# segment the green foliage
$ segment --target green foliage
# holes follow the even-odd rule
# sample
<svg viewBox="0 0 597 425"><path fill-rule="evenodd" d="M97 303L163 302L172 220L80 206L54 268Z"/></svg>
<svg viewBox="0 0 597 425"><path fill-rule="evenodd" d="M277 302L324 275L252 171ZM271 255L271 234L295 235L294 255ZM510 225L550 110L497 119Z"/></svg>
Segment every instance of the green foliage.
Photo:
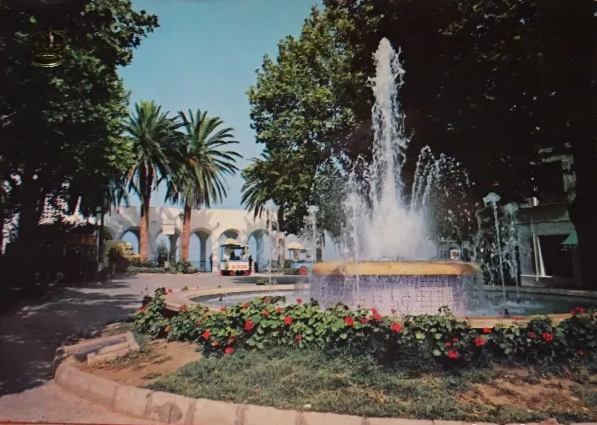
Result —
<svg viewBox="0 0 597 425"><path fill-rule="evenodd" d="M134 10L130 1L120 0L90 0L92 1L59 3L37 7L25 7L21 1L3 5L3 17L8 23L1 41L4 62L3 89L0 99L0 139L0 215L2 223L16 214L20 214L18 228L14 235L15 247L20 253L23 275L13 283L29 284L41 260L32 255L27 255L29 247L38 245L40 234L38 223L46 201L70 214L79 206L83 215L95 215L99 206L110 203L121 195L111 184L132 164L135 153L129 141L122 136L122 120L126 115L129 96L118 73L118 67L130 64L134 50L145 36L158 26L157 16ZM46 41L49 28L63 32L65 45L62 65L51 69L35 67L32 62L34 52L40 40ZM66 201L66 207L57 203L58 198Z"/></svg>
<svg viewBox="0 0 597 425"><path fill-rule="evenodd" d="M155 250L155 261L158 266L159 267L163 267L165 263L169 259L170 251L168 245L164 242L162 241L156 245Z"/></svg>
<svg viewBox="0 0 597 425"><path fill-rule="evenodd" d="M116 264L116 263L125 259L125 251L124 246L118 244L113 246L109 249L107 256L110 265Z"/></svg>
<svg viewBox="0 0 597 425"><path fill-rule="evenodd" d="M413 374L409 368L402 365L387 368L370 355L346 356L339 353L326 353L316 349L295 350L290 347L276 347L266 350L241 351L231 356L213 356L189 363L174 373L163 377L148 386L151 390L169 392L192 398L220 400L240 404L264 405L285 409L302 410L307 403L312 411L336 413L370 418L383 417L462 421L473 423L488 421L501 424L514 423L539 423L549 417L555 418L562 423L584 422L595 418L596 393L590 383L575 384L574 393L559 394L553 389L554 381L547 379L531 389L518 375L505 376L495 369L478 367L463 370L443 371L435 370L431 373ZM486 395L488 390L501 396L492 399ZM580 374L574 374L564 385L579 378ZM575 396L575 403L571 403L568 395ZM476 391L479 384L484 387L485 391Z"/></svg>
<svg viewBox="0 0 597 425"><path fill-rule="evenodd" d="M257 142L265 145L264 155L252 163L243 173L246 183L243 189L243 202L248 209L260 214L266 201L272 198L280 208L279 222L284 231L298 234L302 228L308 205L318 200L312 196L315 184L329 165L333 169L332 154L336 153L335 136L349 127L354 117L351 110L343 107L339 92L353 81L366 82L362 73L353 71L350 65L351 49L337 49L334 31L325 15L315 8L305 23L298 39L289 36L280 42L277 61L265 56L261 69L257 71L257 82L249 91L252 125L257 134ZM322 222L319 227L323 231L332 222Z"/></svg>
<svg viewBox="0 0 597 425"><path fill-rule="evenodd" d="M474 330L469 324L454 317L448 309L442 308L437 315L406 316L401 322L397 318L381 316L375 309L352 310L341 304L322 310L314 299L304 304L299 298L294 304L282 306L285 297L265 297L229 307L221 307L219 312L207 314L204 307L183 310L170 322L167 333L170 339L197 341L204 346L206 353L231 353L240 348L251 349L269 349L276 346L305 348L309 347L329 351L340 351L356 355L370 354L384 363L407 362L414 368L425 368L431 361L451 367L486 363L491 360L500 361L521 361L527 363L560 363L591 355L597 340L596 313L577 309L572 317L555 327L548 318L536 318L523 325L520 321L509 327L498 325L492 329ZM157 323L166 326L159 316L152 316ZM153 301L163 303L157 295Z"/></svg>
<svg viewBox="0 0 597 425"><path fill-rule="evenodd" d="M132 267L141 268L153 268L157 267L155 263L156 262L141 259L140 257L135 256L130 259L130 264Z"/></svg>
<svg viewBox="0 0 597 425"><path fill-rule="evenodd" d="M179 261L173 262L170 267L170 271L172 272L186 274L193 274L197 272L197 269L188 261L184 259L182 259Z"/></svg>
<svg viewBox="0 0 597 425"><path fill-rule="evenodd" d="M225 177L234 175L238 169L235 164L237 158L241 158L240 154L229 149L239 142L233 139L232 128L221 127L224 122L218 117L208 117L206 111L197 110L194 114L189 110L188 115L183 112L179 112L178 119L184 132L183 141L180 147L179 157L173 167L173 172L169 182L166 198L176 203L180 202L187 207L198 208L202 206L209 207L214 203L221 202L226 196Z"/></svg>
<svg viewBox="0 0 597 425"><path fill-rule="evenodd" d="M165 334L165 330L168 322L164 315L166 311L165 308L165 303L162 296L166 294L166 288L160 288L155 291L154 297L145 297L142 306L137 312L134 320L135 328L139 333L148 335L154 338Z"/></svg>
<svg viewBox="0 0 597 425"><path fill-rule="evenodd" d="M324 207L326 198L315 199L321 188L312 182L347 172L361 154L367 163L371 157L371 107L374 99L366 81L375 74L373 56L382 37L387 37L401 56L407 70L400 96L406 134L412 136L402 171L409 187L419 151L428 144L434 152L452 156L469 172L473 185L466 182L468 196L443 195L444 187L435 188L443 194L431 207L437 234L458 239L470 238L470 217L457 215L464 205L470 208L489 191L499 192L504 202L528 197L536 185L540 188L551 183L538 180L528 162L540 159L539 147L555 148L548 154L572 153L578 185L570 216L579 232L587 232L585 250L580 236L581 255L587 255L583 271L588 285L597 282L590 258L597 231L591 212L596 208L595 185L597 162L594 152L596 103L597 85L592 72L597 41L594 25L597 3L590 0L552 0L532 2L450 0L442 2L375 0L324 0L324 12L313 10L298 38L286 37L280 41L277 59L265 57L254 87L249 90L253 124L267 156L244 171L247 182L245 207L255 211L269 197L287 209L283 230L300 233L305 206L311 203ZM342 218L317 216L319 228L329 230ZM503 125L495 126L496 117L504 117ZM455 190L454 182L447 182L445 188ZM583 39L582 49L571 48ZM456 221L461 234L451 228ZM456 212L456 216L443 214L446 210ZM337 210L338 202L328 202Z"/></svg>

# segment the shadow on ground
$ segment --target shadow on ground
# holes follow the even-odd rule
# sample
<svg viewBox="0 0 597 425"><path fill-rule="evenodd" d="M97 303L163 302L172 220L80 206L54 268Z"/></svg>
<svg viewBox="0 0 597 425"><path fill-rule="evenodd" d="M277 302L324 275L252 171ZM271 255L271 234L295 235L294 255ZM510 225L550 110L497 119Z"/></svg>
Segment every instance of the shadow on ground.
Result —
<svg viewBox="0 0 597 425"><path fill-rule="evenodd" d="M90 284L69 288L63 288L58 298L41 305L34 306L0 318L0 396L23 391L42 384L53 378L52 362L55 350L66 337L74 333L91 327L126 318L138 307L141 294L131 293L129 281L118 281L99 287Z"/></svg>

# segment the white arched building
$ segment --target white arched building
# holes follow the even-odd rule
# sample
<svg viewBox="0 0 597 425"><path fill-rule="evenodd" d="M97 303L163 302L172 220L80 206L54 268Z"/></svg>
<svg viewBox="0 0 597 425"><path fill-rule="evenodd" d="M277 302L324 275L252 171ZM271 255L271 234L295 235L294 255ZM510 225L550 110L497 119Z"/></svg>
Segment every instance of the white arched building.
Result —
<svg viewBox="0 0 597 425"><path fill-rule="evenodd" d="M191 214L191 235L197 235L200 242L200 261L205 262L209 260L208 245L210 245L214 261L214 270L218 257L219 245L222 235L235 239L247 245L251 236L255 238L258 252L254 254L254 260L259 263L259 247L263 242L263 238L268 238L268 225L265 214L261 217L254 218L253 213L245 210L219 209L204 209L200 210L193 210ZM182 217L183 209L174 207L151 207L150 211L149 240L149 253L154 252L158 236L163 232L164 226L174 227L174 234L170 236L170 248L180 246L179 240L182 234L183 222ZM140 207L118 207L105 216L105 229L114 240L121 240L127 232L132 232L139 237L140 217ZM272 236L279 246L280 257L284 258L286 237L281 233L275 232ZM288 237L289 241L297 239L293 237Z"/></svg>

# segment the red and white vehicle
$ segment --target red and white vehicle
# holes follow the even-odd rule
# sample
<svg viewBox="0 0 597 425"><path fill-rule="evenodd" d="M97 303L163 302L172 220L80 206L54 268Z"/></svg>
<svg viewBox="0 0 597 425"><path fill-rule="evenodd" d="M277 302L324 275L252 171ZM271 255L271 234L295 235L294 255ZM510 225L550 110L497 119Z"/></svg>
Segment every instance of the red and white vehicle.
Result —
<svg viewBox="0 0 597 425"><path fill-rule="evenodd" d="M220 245L220 257L221 259L219 267L221 276L249 276L251 272L248 259L249 255L248 250L248 246L240 243L233 239L225 239Z"/></svg>

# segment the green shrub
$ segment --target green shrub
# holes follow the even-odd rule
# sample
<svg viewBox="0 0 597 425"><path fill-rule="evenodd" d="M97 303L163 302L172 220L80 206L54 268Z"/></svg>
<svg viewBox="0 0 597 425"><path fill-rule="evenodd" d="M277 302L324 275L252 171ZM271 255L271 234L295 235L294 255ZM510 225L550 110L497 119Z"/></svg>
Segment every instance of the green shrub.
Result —
<svg viewBox="0 0 597 425"><path fill-rule="evenodd" d="M150 273L159 274L170 273L170 271L162 267L134 267L130 266L127 271L132 274L141 273Z"/></svg>
<svg viewBox="0 0 597 425"><path fill-rule="evenodd" d="M179 260L181 261L171 263L170 268L171 271L176 273L189 274L193 274L197 272L197 269L188 261L184 259Z"/></svg>
<svg viewBox="0 0 597 425"><path fill-rule="evenodd" d="M154 262L149 260L145 260L139 257L134 257L130 259L130 268L134 267L137 268L156 268L157 266Z"/></svg>
<svg viewBox="0 0 597 425"><path fill-rule="evenodd" d="M166 335L171 340L196 341L203 345L205 352L230 354L239 348L252 349L268 349L276 346L309 347L330 351L338 350L353 355L371 355L385 363L406 362L417 368L423 368L430 363L453 367L498 361L547 362L564 362L594 353L597 342L597 313L577 309L572 317L555 326L547 317L534 319L525 325L518 321L511 327L498 326L481 330L472 329L467 322L458 320L447 308L442 308L437 315L406 316L401 322L395 317L382 316L373 308L352 310L342 303L322 311L315 299L304 304L299 298L293 305L282 306L285 297L265 297L228 307L221 307L219 312L211 313L203 306L185 307L167 323L164 318L163 302L160 291L137 314L138 330L154 336Z"/></svg>

